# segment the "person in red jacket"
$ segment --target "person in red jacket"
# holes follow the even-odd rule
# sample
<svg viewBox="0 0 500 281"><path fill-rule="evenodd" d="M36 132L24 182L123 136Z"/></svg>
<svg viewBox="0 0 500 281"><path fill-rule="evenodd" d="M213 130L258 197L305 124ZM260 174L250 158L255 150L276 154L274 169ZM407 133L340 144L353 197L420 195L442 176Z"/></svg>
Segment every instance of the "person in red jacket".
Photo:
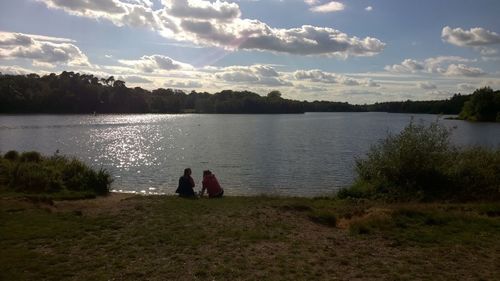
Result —
<svg viewBox="0 0 500 281"><path fill-rule="evenodd" d="M221 187L217 179L214 174L213 175L211 171L207 170L206 169L203 173L203 175L202 188L200 196L204 196L203 195L206 189L209 197L210 198L222 198L224 191Z"/></svg>

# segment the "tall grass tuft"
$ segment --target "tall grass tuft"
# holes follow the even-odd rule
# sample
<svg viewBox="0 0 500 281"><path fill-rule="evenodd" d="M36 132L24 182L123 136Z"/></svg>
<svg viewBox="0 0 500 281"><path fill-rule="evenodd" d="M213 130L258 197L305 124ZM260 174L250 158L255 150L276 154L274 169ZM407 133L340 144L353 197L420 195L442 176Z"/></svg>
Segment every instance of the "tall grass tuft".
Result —
<svg viewBox="0 0 500 281"><path fill-rule="evenodd" d="M76 192L88 194L103 195L108 193L113 180L110 174L104 169L95 170L85 164L77 159L56 155L48 157L42 155L37 152L25 152L20 154L15 151L9 151L0 158L0 186L14 192L27 193L47 193L70 192Z"/></svg>
<svg viewBox="0 0 500 281"><path fill-rule="evenodd" d="M437 122L427 125L412 122L398 134L389 136L372 147L364 158L356 161L357 181L351 188L341 190L338 194L339 198L354 197L381 197L394 200L413 201L451 200L456 201L491 200L500 199L500 151L486 148L460 148L453 146L450 142L450 131Z"/></svg>

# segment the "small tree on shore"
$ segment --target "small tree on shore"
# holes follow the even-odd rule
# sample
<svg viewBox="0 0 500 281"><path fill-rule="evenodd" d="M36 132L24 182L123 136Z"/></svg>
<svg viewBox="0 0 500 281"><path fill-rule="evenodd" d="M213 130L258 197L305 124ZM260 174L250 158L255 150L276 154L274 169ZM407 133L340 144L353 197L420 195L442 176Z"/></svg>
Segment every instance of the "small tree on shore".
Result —
<svg viewBox="0 0 500 281"><path fill-rule="evenodd" d="M451 149L449 138L450 132L436 122L429 125L411 123L397 135L390 135L371 148L365 159L357 159L356 164L356 171L360 180L371 184L380 193L389 193L400 197L409 196L413 197L427 195L431 193L439 192L442 187L446 185L446 177L442 169L448 164Z"/></svg>
<svg viewBox="0 0 500 281"><path fill-rule="evenodd" d="M397 135L390 134L370 149L365 158L356 160L357 181L352 187L339 191L339 197L380 197L392 200L415 201L450 200L459 201L492 200L500 199L500 150L473 147L467 148L460 148L450 144L450 131L445 127L437 122L426 125L422 123L418 124L412 122Z"/></svg>

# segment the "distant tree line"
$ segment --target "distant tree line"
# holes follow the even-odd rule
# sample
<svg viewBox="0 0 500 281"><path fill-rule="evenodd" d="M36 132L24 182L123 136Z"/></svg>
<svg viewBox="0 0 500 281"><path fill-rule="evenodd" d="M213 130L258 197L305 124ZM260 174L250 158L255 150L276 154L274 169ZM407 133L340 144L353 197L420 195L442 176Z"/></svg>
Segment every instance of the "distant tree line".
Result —
<svg viewBox="0 0 500 281"><path fill-rule="evenodd" d="M45 76L40 76L36 74L20 75L0 75L0 113L151 113L292 113L315 112L362 112L369 111L413 113L459 114L464 104L471 99L471 95L463 95L457 94L446 100L421 101L387 102L365 105L354 105L344 102L316 101L310 102L284 99L279 91L272 91L265 97L249 91L239 91L225 90L213 94L193 91L189 93L179 90L162 88L150 91L138 87L128 88L123 80L115 80L113 76L106 78L99 78L89 74L82 74L65 71L58 75L53 73ZM494 95L499 96L497 91ZM481 121L481 117L476 120Z"/></svg>
<svg viewBox="0 0 500 281"><path fill-rule="evenodd" d="M377 103L369 105L365 105L364 108L368 111L382 112L401 113L415 113L438 114L458 114L461 110L465 102L470 99L470 95L455 94L449 99L441 100L419 101L413 101L409 100L400 102L387 102Z"/></svg>
<svg viewBox="0 0 500 281"><path fill-rule="evenodd" d="M35 74L23 75L0 75L0 113L7 113L146 113L182 113L186 112L207 113L300 113L304 112L303 104L298 101L283 99L278 91L271 92L266 98L248 91L236 91L226 90L212 95L205 92L192 92L188 94L180 90L162 88L151 91L146 90L139 87L131 88L126 87L125 82L120 80L115 80L113 76L100 79L92 75L64 71L59 75L54 74L39 76Z"/></svg>

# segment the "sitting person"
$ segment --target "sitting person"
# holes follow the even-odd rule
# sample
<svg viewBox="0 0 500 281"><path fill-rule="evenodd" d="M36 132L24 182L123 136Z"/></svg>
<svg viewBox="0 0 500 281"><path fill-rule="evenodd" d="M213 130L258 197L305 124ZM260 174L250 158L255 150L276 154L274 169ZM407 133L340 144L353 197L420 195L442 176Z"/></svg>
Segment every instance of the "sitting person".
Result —
<svg viewBox="0 0 500 281"><path fill-rule="evenodd" d="M195 185L193 178L191 176L191 169L187 167L184 171L184 175L179 178L179 184L176 193L178 193L180 197L192 198L196 197L195 193L193 189Z"/></svg>
<svg viewBox="0 0 500 281"><path fill-rule="evenodd" d="M211 173L211 171L207 170L203 172L202 190L201 190L200 196L203 196L205 190L208 190L207 191L209 198L222 198L224 191L220 186L220 185L217 179L214 174Z"/></svg>

